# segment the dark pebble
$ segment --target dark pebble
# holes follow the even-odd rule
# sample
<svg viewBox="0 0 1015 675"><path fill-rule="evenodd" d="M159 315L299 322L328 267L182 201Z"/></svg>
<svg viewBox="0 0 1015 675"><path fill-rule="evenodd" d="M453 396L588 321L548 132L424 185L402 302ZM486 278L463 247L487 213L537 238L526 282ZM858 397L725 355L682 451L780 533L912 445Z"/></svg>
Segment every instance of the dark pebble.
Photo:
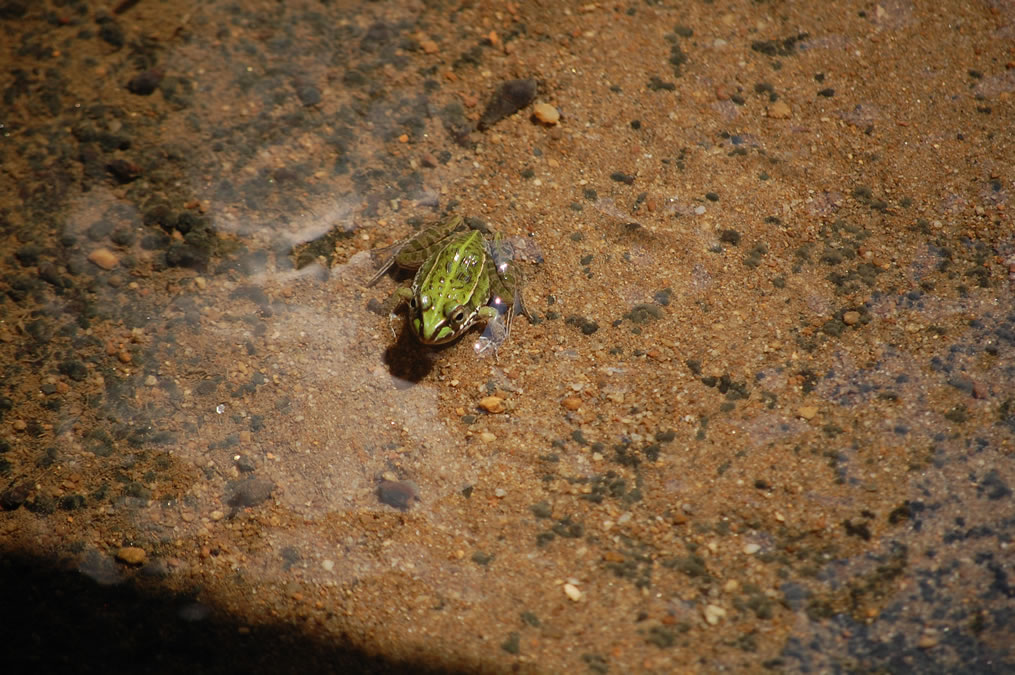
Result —
<svg viewBox="0 0 1015 675"><path fill-rule="evenodd" d="M65 286L64 280L59 273L57 266L55 264L48 262L44 262L38 266L38 275L40 279L58 288L61 288Z"/></svg>
<svg viewBox="0 0 1015 675"><path fill-rule="evenodd" d="M819 96L830 98L834 96L835 92L834 88L824 88L826 89L819 90L818 93Z"/></svg>
<svg viewBox="0 0 1015 675"><path fill-rule="evenodd" d="M617 182L621 182L631 186L634 182L636 178L632 175L629 175L618 171L610 174L611 179Z"/></svg>
<svg viewBox="0 0 1015 675"><path fill-rule="evenodd" d="M720 234L720 242L729 244L734 246L738 246L741 240L741 236L739 232L733 229L725 229Z"/></svg>
<svg viewBox="0 0 1015 675"><path fill-rule="evenodd" d="M127 87L130 92L136 95L141 95L145 96L150 95L155 91L164 76L164 72L159 69L152 69L143 72L136 75L128 82Z"/></svg>
<svg viewBox="0 0 1015 675"><path fill-rule="evenodd" d="M511 632L506 640L501 645L502 649L510 654L515 655L519 654L520 650L520 636L518 632Z"/></svg>
<svg viewBox="0 0 1015 675"><path fill-rule="evenodd" d="M379 483L377 490L378 499L383 503L403 511L408 510L414 501L420 500L418 489L414 482L410 481L394 481L384 480Z"/></svg>
<svg viewBox="0 0 1015 675"><path fill-rule="evenodd" d="M121 159L117 159L110 162L106 165L107 170L119 184L126 184L135 180L141 176L142 172L141 167L127 160Z"/></svg>
<svg viewBox="0 0 1015 675"><path fill-rule="evenodd" d="M584 335L590 335L594 333L598 330L599 326L595 321L575 315L566 318L566 323L578 327Z"/></svg>
<svg viewBox="0 0 1015 675"><path fill-rule="evenodd" d="M192 246L185 244L171 244L166 250L165 254L166 264L171 267L178 267L202 270L207 267L208 257L206 253Z"/></svg>
<svg viewBox="0 0 1015 675"><path fill-rule="evenodd" d="M647 86L651 91L675 91L676 87L674 83L669 81L664 81L656 76L652 76Z"/></svg>
<svg viewBox="0 0 1015 675"><path fill-rule="evenodd" d="M117 49L123 48L125 41L125 33L118 23L110 19L106 18L100 21L100 27L98 33L99 37L104 41Z"/></svg>
<svg viewBox="0 0 1015 675"><path fill-rule="evenodd" d="M143 215L143 223L147 226L157 226L170 233L175 227L178 221L178 217L167 204L161 203L153 206L145 211Z"/></svg>
<svg viewBox="0 0 1015 675"><path fill-rule="evenodd" d="M58 369L61 374L70 378L75 381L79 382L85 380L88 374L87 368L83 362L78 360L68 360L59 364Z"/></svg>
<svg viewBox="0 0 1015 675"><path fill-rule="evenodd" d="M0 508L7 511L15 510L24 504L30 494L31 486L29 483L21 483L8 488L0 494Z"/></svg>
<svg viewBox="0 0 1015 675"><path fill-rule="evenodd" d="M252 458L246 455L240 455L235 463L238 470L242 473L251 473L257 468Z"/></svg>
<svg viewBox="0 0 1015 675"><path fill-rule="evenodd" d="M100 241L106 238L110 233L114 227L114 223L106 219L101 219L91 224L86 231L86 235L93 241Z"/></svg>
<svg viewBox="0 0 1015 675"><path fill-rule="evenodd" d="M136 239L136 234L130 229L125 227L121 227L114 230L110 235L111 241L119 246L128 247L134 243Z"/></svg>
<svg viewBox="0 0 1015 675"><path fill-rule="evenodd" d="M322 95L319 89L315 85L298 83L296 85L296 93L302 104L307 107L318 105L322 100Z"/></svg>
<svg viewBox="0 0 1015 675"><path fill-rule="evenodd" d="M268 499L276 486L270 479L255 477L230 481L226 487L226 502L230 507L241 508L257 506Z"/></svg>
<svg viewBox="0 0 1015 675"><path fill-rule="evenodd" d="M529 105L535 97L538 89L537 81L533 79L520 79L506 82L500 86L489 103L478 123L478 129L482 131L489 128L501 120Z"/></svg>
<svg viewBox="0 0 1015 675"><path fill-rule="evenodd" d="M98 584L106 586L118 584L124 580L119 569L113 558L93 549L86 554L78 565L78 572L90 578Z"/></svg>
<svg viewBox="0 0 1015 675"><path fill-rule="evenodd" d="M37 265L41 251L40 247L34 244L26 244L18 249L15 253L15 257L21 265L27 267Z"/></svg>

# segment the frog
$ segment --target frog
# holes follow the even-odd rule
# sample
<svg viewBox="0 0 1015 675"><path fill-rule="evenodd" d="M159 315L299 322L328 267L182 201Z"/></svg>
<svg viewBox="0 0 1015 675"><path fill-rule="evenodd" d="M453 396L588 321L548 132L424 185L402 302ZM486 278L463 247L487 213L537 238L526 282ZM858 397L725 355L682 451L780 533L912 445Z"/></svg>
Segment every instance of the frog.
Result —
<svg viewBox="0 0 1015 675"><path fill-rule="evenodd" d="M508 248L497 235L492 239L479 230L468 226L463 217L455 214L390 246L371 251L373 259L380 262L377 272L366 284L372 287L392 266L415 271L411 284L396 289L386 304L392 329L396 310L403 304L408 304L408 325L411 333L423 345L434 346L449 343L459 338L476 325L487 324L488 331L483 336L496 346L507 339L515 314L529 315L522 298L520 269L508 256Z"/></svg>

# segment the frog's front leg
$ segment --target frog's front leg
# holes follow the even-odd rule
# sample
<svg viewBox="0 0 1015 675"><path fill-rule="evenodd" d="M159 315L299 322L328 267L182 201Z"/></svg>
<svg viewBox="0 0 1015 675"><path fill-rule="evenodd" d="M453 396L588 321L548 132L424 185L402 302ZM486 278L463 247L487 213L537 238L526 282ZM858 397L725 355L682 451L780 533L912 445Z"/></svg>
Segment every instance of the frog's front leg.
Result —
<svg viewBox="0 0 1015 675"><path fill-rule="evenodd" d="M397 338L397 334L394 328L394 322L397 317L397 310L399 306L413 297L412 287L404 286L396 289L383 304L382 306L388 310L389 326L393 336Z"/></svg>

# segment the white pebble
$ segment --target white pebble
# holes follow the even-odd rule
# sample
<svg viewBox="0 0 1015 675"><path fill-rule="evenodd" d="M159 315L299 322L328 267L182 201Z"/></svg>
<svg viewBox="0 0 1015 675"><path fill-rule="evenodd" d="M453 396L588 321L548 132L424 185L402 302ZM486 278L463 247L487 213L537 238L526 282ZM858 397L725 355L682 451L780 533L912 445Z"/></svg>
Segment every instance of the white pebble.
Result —
<svg viewBox="0 0 1015 675"><path fill-rule="evenodd" d="M747 543L743 548L744 554L752 555L756 553L761 549L760 545L753 543Z"/></svg>
<svg viewBox="0 0 1015 675"><path fill-rule="evenodd" d="M322 567L325 571L330 572L334 569L335 564L333 560L329 559L324 559L321 564Z"/></svg>
<svg viewBox="0 0 1015 675"><path fill-rule="evenodd" d="M711 604L707 604L704 609L704 618L709 625L717 625L726 615L726 610L721 607Z"/></svg>
<svg viewBox="0 0 1015 675"><path fill-rule="evenodd" d="M564 583L563 589L568 598L573 601L577 602L581 600L584 594L574 585L570 583Z"/></svg>

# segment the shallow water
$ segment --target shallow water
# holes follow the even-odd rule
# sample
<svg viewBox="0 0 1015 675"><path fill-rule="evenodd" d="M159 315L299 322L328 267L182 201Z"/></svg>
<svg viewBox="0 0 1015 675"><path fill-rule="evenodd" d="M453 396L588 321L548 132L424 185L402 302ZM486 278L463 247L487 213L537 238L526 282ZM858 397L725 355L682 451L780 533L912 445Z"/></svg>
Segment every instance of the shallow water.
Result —
<svg viewBox="0 0 1015 675"><path fill-rule="evenodd" d="M9 637L14 668L93 670L124 662L149 670L604 672L920 670L1010 670L1015 402L1015 231L1010 212L1013 112L1010 42L1015 16L1009 4L825 3L818 14L808 3L627 3L121 3L106 13L83 2L8 3L1 8L3 133L0 429L0 603L19 626ZM530 321L518 316L495 357L475 355L481 329L446 347L426 349L375 309L405 277L392 274L370 289L370 251L454 212L508 238L524 272ZM529 103L480 132L475 125L504 81L537 79L537 98L562 113L553 126L538 122Z"/></svg>

